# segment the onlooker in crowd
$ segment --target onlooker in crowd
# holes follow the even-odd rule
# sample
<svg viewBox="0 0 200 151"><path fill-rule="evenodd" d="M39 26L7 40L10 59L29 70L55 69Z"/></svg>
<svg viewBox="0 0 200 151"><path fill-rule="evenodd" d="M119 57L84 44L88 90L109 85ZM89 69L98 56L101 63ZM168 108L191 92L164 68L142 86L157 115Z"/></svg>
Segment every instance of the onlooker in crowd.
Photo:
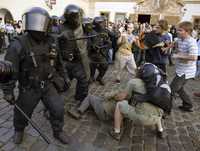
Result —
<svg viewBox="0 0 200 151"><path fill-rule="evenodd" d="M177 47L176 49L177 53L172 56L176 59L176 75L171 84L171 87L173 94L178 93L183 102L182 101L182 106L179 106L180 109L184 111L191 112L192 112L192 107L193 107L191 98L190 97L188 93L189 92L185 90L185 85L187 84L188 80L194 78L196 73L196 65L198 53L198 49L196 41L191 35L192 34L193 26L191 22L190 22L184 21L186 22L181 22L178 26L177 34L178 33Z"/></svg>
<svg viewBox="0 0 200 151"><path fill-rule="evenodd" d="M117 41L120 35L119 29L118 29L117 25L113 24L111 32L113 33L113 36L111 37L112 45L113 52L112 57L112 61L115 61L115 56L118 49Z"/></svg>
<svg viewBox="0 0 200 151"><path fill-rule="evenodd" d="M170 27L170 33L172 34L173 40L174 42L174 40L177 36L177 33L175 25L172 25L171 29Z"/></svg>
<svg viewBox="0 0 200 151"><path fill-rule="evenodd" d="M171 55L172 57L172 48L169 48L169 53L168 57L169 63L170 66L174 65L172 59ZM174 43L173 42L173 36L169 31L168 34L170 38L170 44Z"/></svg>
<svg viewBox="0 0 200 151"><path fill-rule="evenodd" d="M159 35L160 39L160 41L164 43L164 45L161 50L161 59L159 64L156 64L157 66L165 72L166 72L166 67L168 60L169 51L171 47L171 42L170 42L171 40L169 35L168 34L168 22L165 20L159 20L157 24L154 27L154 32Z"/></svg>
<svg viewBox="0 0 200 151"><path fill-rule="evenodd" d="M9 44L10 42L13 38L13 35L15 31L13 25L12 26L12 22L13 21L10 20L6 21L5 27L6 35L7 33Z"/></svg>
<svg viewBox="0 0 200 151"><path fill-rule="evenodd" d="M23 34L22 23L22 21L20 19L16 25L16 28L15 29L18 36Z"/></svg>
<svg viewBox="0 0 200 151"><path fill-rule="evenodd" d="M137 67L135 61L132 51L132 47L133 43L137 43L135 44L139 45L138 37L134 36L132 33L134 28L133 24L129 23L128 25L127 23L127 33L126 31L121 33L121 35L118 40L118 44L119 48L117 53L116 54L116 61L115 63L117 71L117 78L116 82L119 83L120 83L120 75L122 70L126 67L128 71L130 79L131 77L132 79L135 75L135 71Z"/></svg>
<svg viewBox="0 0 200 151"><path fill-rule="evenodd" d="M198 55L197 68L196 77L199 78L200 74L200 41L198 38L197 42L198 48ZM195 91L194 96L199 97L200 97L200 92L196 92Z"/></svg>

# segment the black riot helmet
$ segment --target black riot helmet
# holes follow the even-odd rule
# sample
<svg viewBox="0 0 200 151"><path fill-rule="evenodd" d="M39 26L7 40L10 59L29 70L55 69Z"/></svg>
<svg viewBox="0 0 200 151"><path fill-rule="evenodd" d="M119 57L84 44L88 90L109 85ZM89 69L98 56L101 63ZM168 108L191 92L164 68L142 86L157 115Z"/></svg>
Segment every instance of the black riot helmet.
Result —
<svg viewBox="0 0 200 151"><path fill-rule="evenodd" d="M54 15L52 16L51 17L51 25L56 26L57 26L59 21L59 17Z"/></svg>
<svg viewBox="0 0 200 151"><path fill-rule="evenodd" d="M93 21L93 23L95 30L100 30L105 29L105 20L106 22L105 17L101 16L97 16L99 17L95 17Z"/></svg>
<svg viewBox="0 0 200 151"><path fill-rule="evenodd" d="M70 26L70 27L75 29L81 25L82 19L83 11L79 6L75 5L71 5L73 4L66 6L65 11L64 9L64 13L63 15L65 19L65 22L64 23Z"/></svg>
<svg viewBox="0 0 200 151"><path fill-rule="evenodd" d="M87 17L84 17L82 21L82 23L84 31L84 32L88 33L86 32L91 32L93 29L92 19Z"/></svg>
<svg viewBox="0 0 200 151"><path fill-rule="evenodd" d="M46 32L48 31L48 27L50 22L50 18L49 14L45 9L38 7L34 7L25 12L22 16L23 29L26 31L33 31L42 32Z"/></svg>
<svg viewBox="0 0 200 151"><path fill-rule="evenodd" d="M140 78L144 80L144 81L148 81L151 80L154 75L159 74L160 74L160 70L153 64L149 63L146 63L140 67L139 72Z"/></svg>

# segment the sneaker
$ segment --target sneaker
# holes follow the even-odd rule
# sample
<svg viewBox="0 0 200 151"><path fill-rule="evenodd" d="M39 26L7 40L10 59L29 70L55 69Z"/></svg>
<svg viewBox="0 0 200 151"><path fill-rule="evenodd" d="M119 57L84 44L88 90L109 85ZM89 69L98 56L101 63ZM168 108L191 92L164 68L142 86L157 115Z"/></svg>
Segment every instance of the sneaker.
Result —
<svg viewBox="0 0 200 151"><path fill-rule="evenodd" d="M96 80L94 78L90 78L89 81L90 84L94 82Z"/></svg>
<svg viewBox="0 0 200 151"><path fill-rule="evenodd" d="M70 115L74 118L78 120L79 119L81 118L81 115L79 111L75 108L70 108L68 111L69 115Z"/></svg>
<svg viewBox="0 0 200 151"><path fill-rule="evenodd" d="M98 79L95 81L98 81L100 85L104 86L105 84L102 79Z"/></svg>
<svg viewBox="0 0 200 151"><path fill-rule="evenodd" d="M113 82L115 83L120 84L120 79L119 81L118 79Z"/></svg>
<svg viewBox="0 0 200 151"><path fill-rule="evenodd" d="M121 133L117 133L113 130L112 129L109 133L109 135L115 139L115 140L119 141L121 137Z"/></svg>
<svg viewBox="0 0 200 151"><path fill-rule="evenodd" d="M59 140L62 144L68 144L70 140L69 136L67 135L66 134L63 130L62 132L56 132L53 134L55 138Z"/></svg>
<svg viewBox="0 0 200 151"><path fill-rule="evenodd" d="M192 94L196 97L200 97L200 92L195 92Z"/></svg>
<svg viewBox="0 0 200 151"><path fill-rule="evenodd" d="M161 139L163 139L164 138L163 131L157 131L157 137Z"/></svg>
<svg viewBox="0 0 200 151"><path fill-rule="evenodd" d="M183 110L181 111L189 112L193 112L192 108L188 108L183 106L179 106L179 109Z"/></svg>

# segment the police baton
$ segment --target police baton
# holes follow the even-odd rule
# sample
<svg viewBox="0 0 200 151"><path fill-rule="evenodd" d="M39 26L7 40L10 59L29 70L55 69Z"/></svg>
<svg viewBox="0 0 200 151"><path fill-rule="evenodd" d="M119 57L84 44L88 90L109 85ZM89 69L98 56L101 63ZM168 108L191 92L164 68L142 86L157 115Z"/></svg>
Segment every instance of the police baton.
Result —
<svg viewBox="0 0 200 151"><path fill-rule="evenodd" d="M74 41L87 39L99 36L101 34L94 34L96 35L92 35L80 37L72 39L67 40L69 41Z"/></svg>
<svg viewBox="0 0 200 151"><path fill-rule="evenodd" d="M40 135L45 141L47 144L51 144L50 139L43 133L35 122L31 120L17 104L15 104L14 107L26 118L31 125Z"/></svg>

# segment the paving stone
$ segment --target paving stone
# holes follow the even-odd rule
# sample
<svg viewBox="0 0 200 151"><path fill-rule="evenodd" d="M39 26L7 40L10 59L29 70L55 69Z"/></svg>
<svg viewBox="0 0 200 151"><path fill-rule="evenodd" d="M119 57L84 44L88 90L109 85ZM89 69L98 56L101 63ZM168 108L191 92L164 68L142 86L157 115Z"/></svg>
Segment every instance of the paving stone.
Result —
<svg viewBox="0 0 200 151"><path fill-rule="evenodd" d="M6 120L0 118L0 125L6 121Z"/></svg>
<svg viewBox="0 0 200 151"><path fill-rule="evenodd" d="M133 144L131 147L131 151L143 151L143 145L141 144Z"/></svg>
<svg viewBox="0 0 200 151"><path fill-rule="evenodd" d="M6 128L10 128L9 129L13 127L13 121L8 121L4 122L1 126Z"/></svg>
<svg viewBox="0 0 200 151"><path fill-rule="evenodd" d="M159 143L158 145L157 143L157 151L169 151L169 146L166 144Z"/></svg>
<svg viewBox="0 0 200 151"><path fill-rule="evenodd" d="M25 150L30 150L32 146L37 140L37 138L26 134L25 133L24 138L22 144L20 145L21 147L27 149Z"/></svg>
<svg viewBox="0 0 200 151"><path fill-rule="evenodd" d="M171 144L170 145L170 151L185 151L185 150L181 144L177 143L173 143Z"/></svg>
<svg viewBox="0 0 200 151"><path fill-rule="evenodd" d="M35 129L31 127L32 128L30 128L25 132L28 134L35 137L39 136L39 134Z"/></svg>
<svg viewBox="0 0 200 151"><path fill-rule="evenodd" d="M0 150L1 148L4 144L0 142Z"/></svg>
<svg viewBox="0 0 200 151"><path fill-rule="evenodd" d="M144 139L144 144L156 144L156 136L152 137L148 136L145 136Z"/></svg>
<svg viewBox="0 0 200 151"><path fill-rule="evenodd" d="M169 135L177 135L177 131L174 129L166 129L165 132Z"/></svg>
<svg viewBox="0 0 200 151"><path fill-rule="evenodd" d="M143 135L144 128L141 126L136 126L135 128L134 126L133 136L138 136Z"/></svg>
<svg viewBox="0 0 200 151"><path fill-rule="evenodd" d="M93 143L94 145L100 147L104 146L107 135L103 133L98 133L96 138L94 142Z"/></svg>
<svg viewBox="0 0 200 151"><path fill-rule="evenodd" d="M128 147L119 147L117 151L130 151Z"/></svg>
<svg viewBox="0 0 200 151"><path fill-rule="evenodd" d="M6 143L11 139L14 134L14 131L12 130L7 131L4 135L3 134L0 138L0 142Z"/></svg>
<svg viewBox="0 0 200 151"><path fill-rule="evenodd" d="M167 138L169 142L170 143L179 142L179 140L178 136L174 136L168 135Z"/></svg>
<svg viewBox="0 0 200 151"><path fill-rule="evenodd" d="M155 151L156 149L156 145L154 144L144 144L144 151Z"/></svg>
<svg viewBox="0 0 200 151"><path fill-rule="evenodd" d="M6 132L8 132L9 129L6 128L0 128L0 137L2 137ZM1 138L0 138L1 139Z"/></svg>
<svg viewBox="0 0 200 151"><path fill-rule="evenodd" d="M10 114L4 114L0 116L0 118L4 120L8 120L11 116ZM5 113L9 112L10 111L6 111Z"/></svg>
<svg viewBox="0 0 200 151"><path fill-rule="evenodd" d="M144 142L144 138L141 136L133 136L132 139L132 143L135 144L140 143L138 144L143 144Z"/></svg>
<svg viewBox="0 0 200 151"><path fill-rule="evenodd" d="M9 142L0 149L3 151L9 151L13 150L16 146L13 142Z"/></svg>
<svg viewBox="0 0 200 151"><path fill-rule="evenodd" d="M43 151L47 149L48 145L47 143L41 140L38 140L31 146L30 151Z"/></svg>
<svg viewBox="0 0 200 151"><path fill-rule="evenodd" d="M28 151L26 149L22 148L19 146L18 146L12 151Z"/></svg>
<svg viewBox="0 0 200 151"><path fill-rule="evenodd" d="M183 127L179 127L178 129L177 127L178 134L183 135L188 135L187 130Z"/></svg>
<svg viewBox="0 0 200 151"><path fill-rule="evenodd" d="M182 143L183 147L184 147L185 151L195 151L195 149L192 142L191 141L190 139L188 142Z"/></svg>
<svg viewBox="0 0 200 151"><path fill-rule="evenodd" d="M191 141L191 140L190 136L184 136L182 135L178 138L180 139L182 143L186 143L190 141Z"/></svg>

